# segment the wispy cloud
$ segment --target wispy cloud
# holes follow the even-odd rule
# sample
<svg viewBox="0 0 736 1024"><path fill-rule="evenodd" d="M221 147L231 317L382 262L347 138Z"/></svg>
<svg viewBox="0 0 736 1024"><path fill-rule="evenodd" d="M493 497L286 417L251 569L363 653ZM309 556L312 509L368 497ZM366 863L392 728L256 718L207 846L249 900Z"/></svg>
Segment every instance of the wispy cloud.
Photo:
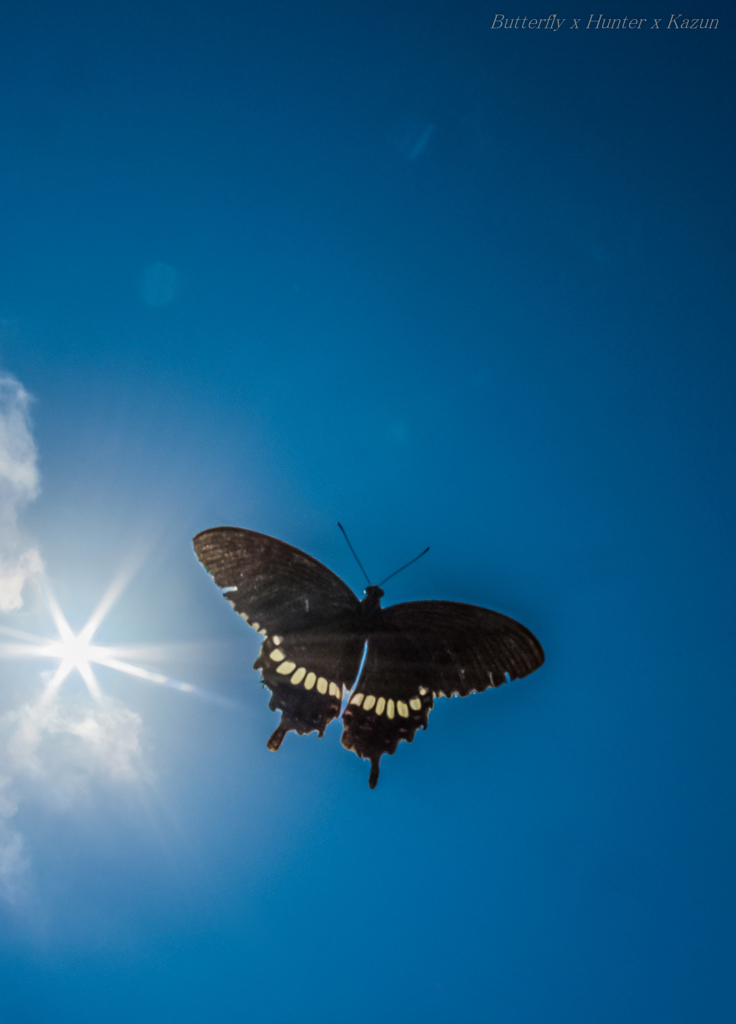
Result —
<svg viewBox="0 0 736 1024"><path fill-rule="evenodd" d="M100 702L73 702L66 694L49 691L48 679L53 673L43 673L48 683L42 694L0 715L0 899L17 903L26 892L32 839L16 825L18 808L27 805L52 807L63 812L91 800L95 790L139 783L149 777L140 750L141 717L119 701L101 696ZM29 416L31 397L16 378L0 373L0 612L12 613L23 606L23 587L31 574L43 574L43 562L36 548L24 534L18 519L23 507L39 494L40 486L36 449ZM112 587L94 620L97 624L121 589ZM5 628L7 634L25 636L17 631Z"/></svg>
<svg viewBox="0 0 736 1024"><path fill-rule="evenodd" d="M23 506L36 497L39 492L39 478L36 448L30 428L29 411L31 397L19 382L10 376L0 374L0 612L20 608L23 602L22 589L30 573L42 572L43 564L38 551L24 541L18 523L18 515Z"/></svg>
<svg viewBox="0 0 736 1024"><path fill-rule="evenodd" d="M20 805L29 801L65 811L91 800L93 791L101 786L138 783L147 777L140 746L141 717L120 702L106 696L101 703L72 703L58 699L50 702L41 695L37 700L0 716L0 896L13 903L24 893L26 872L29 864L24 836L14 828L13 820Z"/></svg>

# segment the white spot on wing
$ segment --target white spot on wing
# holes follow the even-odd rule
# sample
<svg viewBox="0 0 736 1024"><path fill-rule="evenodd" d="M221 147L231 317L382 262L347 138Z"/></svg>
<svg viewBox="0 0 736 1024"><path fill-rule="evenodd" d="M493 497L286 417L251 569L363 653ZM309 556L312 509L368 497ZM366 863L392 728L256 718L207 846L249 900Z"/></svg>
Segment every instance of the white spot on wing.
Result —
<svg viewBox="0 0 736 1024"><path fill-rule="evenodd" d="M299 667L296 671L292 677L291 682L294 684L299 684L304 678L306 674L306 669L303 667Z"/></svg>
<svg viewBox="0 0 736 1024"><path fill-rule="evenodd" d="M401 717L407 718L409 715L409 710L408 706L405 702L401 701L397 701L397 709Z"/></svg>
<svg viewBox="0 0 736 1024"><path fill-rule="evenodd" d="M387 702L386 710L387 716L390 720L394 718L394 702L391 698Z"/></svg>
<svg viewBox="0 0 736 1024"><path fill-rule="evenodd" d="M275 661L280 662L284 660L285 656L283 652L277 649L272 649L269 654L270 659Z"/></svg>
<svg viewBox="0 0 736 1024"><path fill-rule="evenodd" d="M290 675L294 671L296 667L295 663L287 660L277 667L277 674Z"/></svg>
<svg viewBox="0 0 736 1024"><path fill-rule="evenodd" d="M364 705L363 703L364 710L371 710L376 702L375 696L370 694L365 697Z"/></svg>
<svg viewBox="0 0 736 1024"><path fill-rule="evenodd" d="M314 687L317 678L314 672L309 672L306 679L305 684L305 689L310 690Z"/></svg>
<svg viewBox="0 0 736 1024"><path fill-rule="evenodd" d="M383 712L386 704L385 697L380 697L377 702L376 707L376 714L380 716Z"/></svg>
<svg viewBox="0 0 736 1024"><path fill-rule="evenodd" d="M350 704L353 704L359 707L363 701L364 697L364 693L355 693L350 700Z"/></svg>
<svg viewBox="0 0 736 1024"><path fill-rule="evenodd" d="M420 698L417 697L410 700L410 706L413 710L417 711L421 709L422 703Z"/></svg>
<svg viewBox="0 0 736 1024"><path fill-rule="evenodd" d="M328 689L328 684L327 680L323 677L319 677L317 682L317 686L318 692L322 694L326 694Z"/></svg>

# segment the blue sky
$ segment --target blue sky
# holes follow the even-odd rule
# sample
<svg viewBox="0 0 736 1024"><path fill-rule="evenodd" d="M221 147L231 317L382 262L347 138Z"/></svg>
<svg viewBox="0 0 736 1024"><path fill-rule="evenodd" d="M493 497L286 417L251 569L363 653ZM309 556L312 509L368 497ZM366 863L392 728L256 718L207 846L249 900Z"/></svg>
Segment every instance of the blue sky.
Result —
<svg viewBox="0 0 736 1024"><path fill-rule="evenodd" d="M724 6L683 13L720 19L717 30L666 29L672 10L614 5L606 17L663 18L660 30L570 30L590 10L558 10L559 32L491 29L496 11L481 3L186 2L48 4L7 4L0 50L0 526L0 649L9 655L15 632L55 637L43 586L78 633L116 579L122 589L94 636L149 673L149 680L96 666L101 702L72 671L51 702L42 699L57 662L24 657L0 658L0 1016L14 1024L214 1020L487 1022L732 1021L734 1010L733 382L733 25ZM364 581L335 524L342 521L372 579L383 578L429 543L432 552L387 585L384 603L436 598L485 605L521 620L542 640L548 660L533 676L486 694L436 704L427 731L384 761L377 791L367 788L368 765L341 748L337 723L322 738L288 736L277 756L264 745L276 722L252 665L259 645L195 560L190 538L205 528L231 524L270 533L316 556L361 593Z"/></svg>

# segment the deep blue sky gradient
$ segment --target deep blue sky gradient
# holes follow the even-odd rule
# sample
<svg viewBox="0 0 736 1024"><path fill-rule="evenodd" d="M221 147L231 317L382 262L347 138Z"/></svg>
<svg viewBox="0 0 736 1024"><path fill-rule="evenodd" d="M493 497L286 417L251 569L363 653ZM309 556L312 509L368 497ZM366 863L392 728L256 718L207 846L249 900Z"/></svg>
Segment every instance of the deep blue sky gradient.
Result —
<svg viewBox="0 0 736 1024"><path fill-rule="evenodd" d="M0 1017L12 1024L218 1021L510 1024L734 1020L734 590L733 21L723 4L684 14L721 18L717 31L556 32L491 31L495 10L480 2L152 2L51 4L6 2L0 44L0 367L31 391L43 492L22 516L70 622L79 630L122 562L138 553L143 565L100 629L100 642L172 644L161 670L233 705L150 686L100 668L101 688L140 715L148 779L65 807L27 800L15 815L30 857L28 898L0 909ZM437 703L427 732L383 762L378 790L367 790L368 765L341 749L337 723L321 739L289 736L277 756L264 747L276 721L251 666L259 645L193 558L191 536L224 523L268 532L312 553L360 592L364 582L334 523L343 521L372 579L380 579L430 543L431 553L388 585L385 603L436 597L485 605L520 619L541 638L548 663L530 678L481 696ZM38 687L40 664L3 663L2 711L20 706ZM51 634L49 617L32 602L2 622ZM617 3L605 16L670 17L648 0L635 11ZM89 701L80 680L69 677L60 700Z"/></svg>

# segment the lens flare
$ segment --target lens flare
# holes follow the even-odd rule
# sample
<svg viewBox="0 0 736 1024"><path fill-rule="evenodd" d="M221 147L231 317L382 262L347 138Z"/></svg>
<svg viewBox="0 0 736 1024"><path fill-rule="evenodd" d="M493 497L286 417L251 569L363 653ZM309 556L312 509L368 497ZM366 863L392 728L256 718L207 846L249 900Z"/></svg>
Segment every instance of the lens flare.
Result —
<svg viewBox="0 0 736 1024"><path fill-rule="evenodd" d="M91 665L97 664L148 682L198 696L208 701L234 707L232 702L209 693L189 683L179 681L161 673L153 672L124 660L125 648L91 644L92 638L128 581L122 574L110 586L81 632L75 636L48 583L42 587L44 596L58 633L58 639L49 639L0 625L0 634L21 642L0 643L0 658L46 658L58 661L58 666L46 687L42 700L52 700L70 673L76 670L83 680L91 697L96 701L102 701L102 692Z"/></svg>

